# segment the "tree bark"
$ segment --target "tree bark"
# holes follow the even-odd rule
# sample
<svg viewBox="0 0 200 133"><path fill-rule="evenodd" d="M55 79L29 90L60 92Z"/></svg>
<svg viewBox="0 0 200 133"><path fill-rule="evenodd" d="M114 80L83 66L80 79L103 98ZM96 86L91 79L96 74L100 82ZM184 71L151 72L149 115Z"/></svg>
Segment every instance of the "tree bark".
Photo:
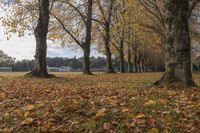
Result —
<svg viewBox="0 0 200 133"><path fill-rule="evenodd" d="M122 37L120 40L120 50L119 48L120 52L119 50L120 54L120 71L121 73L125 73L124 62L124 42Z"/></svg>
<svg viewBox="0 0 200 133"><path fill-rule="evenodd" d="M144 74L145 70L145 66L144 59L141 60L142 71Z"/></svg>
<svg viewBox="0 0 200 133"><path fill-rule="evenodd" d="M113 13L112 14L113 8L113 2L115 1L111 0L109 1L109 5L106 19L104 21L104 27L105 31L104 42L106 54L107 60L107 72L110 73L115 73L113 66L112 59L112 55L110 47L110 28L111 20ZM104 15L103 13L102 15Z"/></svg>
<svg viewBox="0 0 200 133"><path fill-rule="evenodd" d="M157 81L154 85L167 85L177 87L183 86L186 87L195 87L196 85L194 81L193 81L191 69L191 46L190 41L189 26L188 21L190 16L190 12L189 1L187 0L166 0L166 18L165 20L167 32L166 30L166 52L165 57L166 71L161 80Z"/></svg>
<svg viewBox="0 0 200 133"><path fill-rule="evenodd" d="M104 40L105 49L107 60L107 70L108 68L107 72L110 73L115 73L113 66L112 59L112 54L110 48L110 24L108 23L106 24L105 25L105 29L106 27L105 32L106 32Z"/></svg>
<svg viewBox="0 0 200 133"><path fill-rule="evenodd" d="M92 74L90 70L90 48L86 48L85 50L84 48L84 53L83 66L83 74L87 74L91 75Z"/></svg>
<svg viewBox="0 0 200 133"><path fill-rule="evenodd" d="M138 60L137 62L138 58L137 53L137 48L134 48L134 62L135 70L134 68L135 72L136 74L138 71Z"/></svg>
<svg viewBox="0 0 200 133"><path fill-rule="evenodd" d="M138 63L137 61L138 67L138 72L141 73L142 72L141 61L141 50L139 48L138 53Z"/></svg>
<svg viewBox="0 0 200 133"><path fill-rule="evenodd" d="M128 72L131 73L133 72L133 68L132 64L133 66L131 59L132 61L131 50L129 47L128 52L128 56L127 54L128 58L127 56L128 60Z"/></svg>
<svg viewBox="0 0 200 133"><path fill-rule="evenodd" d="M30 75L34 77L48 78L52 76L48 74L47 69L46 63L47 47L47 36L48 32L49 18L49 0L38 0L39 4L39 16L37 25L34 31L35 38L36 40L36 44L35 61L35 67L34 69L31 73L27 74Z"/></svg>
<svg viewBox="0 0 200 133"><path fill-rule="evenodd" d="M92 74L90 70L90 51L91 41L91 37L92 21L92 14L93 0L88 0L88 3L87 8L88 8L86 24L86 32L85 43L83 45L84 58L83 63L83 74L87 74L91 75Z"/></svg>

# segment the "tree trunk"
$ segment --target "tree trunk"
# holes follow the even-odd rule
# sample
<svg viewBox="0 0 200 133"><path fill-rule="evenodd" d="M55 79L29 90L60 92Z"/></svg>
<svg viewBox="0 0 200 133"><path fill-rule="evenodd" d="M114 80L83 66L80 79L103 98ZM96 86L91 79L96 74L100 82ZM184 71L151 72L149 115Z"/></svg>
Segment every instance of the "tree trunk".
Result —
<svg viewBox="0 0 200 133"><path fill-rule="evenodd" d="M86 32L85 43L84 43L82 48L83 48L84 53L83 66L83 74L87 74L91 75L92 74L90 70L90 51L91 41L91 37L92 21L92 14L93 0L88 0L88 3L87 8L88 8L86 24Z"/></svg>
<svg viewBox="0 0 200 133"><path fill-rule="evenodd" d="M120 40L120 71L121 73L125 73L124 62L124 42L122 38Z"/></svg>
<svg viewBox="0 0 200 133"><path fill-rule="evenodd" d="M139 48L138 55L138 64L137 62L138 66L138 72L141 73L142 72L141 63L141 52Z"/></svg>
<svg viewBox="0 0 200 133"><path fill-rule="evenodd" d="M106 46L106 50L107 64L107 70L108 68L107 72L110 73L115 73L112 62L112 55L110 49L110 47Z"/></svg>
<svg viewBox="0 0 200 133"><path fill-rule="evenodd" d="M136 51L135 50L134 63L135 69L135 73L139 72L138 71L138 61L136 60L138 60Z"/></svg>
<svg viewBox="0 0 200 133"><path fill-rule="evenodd" d="M113 66L112 59L112 54L110 48L110 26L108 22L106 25L106 35L104 39L105 47L106 54L107 60L107 70L108 68L107 72L110 73L115 73Z"/></svg>
<svg viewBox="0 0 200 133"><path fill-rule="evenodd" d="M110 48L110 28L111 20L113 13L112 14L113 9L113 5L114 1L112 0L110 0L109 3L108 11L107 14L108 12L108 17L104 20L105 32L104 42L106 54L107 60L107 70L108 68L107 72L110 73L115 73L113 66L112 59L112 54ZM104 15L103 13L102 15Z"/></svg>
<svg viewBox="0 0 200 133"><path fill-rule="evenodd" d="M90 70L90 48L86 48L85 50L84 48L84 53L83 66L83 74L87 74L91 75L92 74Z"/></svg>
<svg viewBox="0 0 200 133"><path fill-rule="evenodd" d="M129 47L128 52L128 58L127 56L128 60L128 72L131 73L133 72L132 63L131 59L132 59L131 53L131 49Z"/></svg>
<svg viewBox="0 0 200 133"><path fill-rule="evenodd" d="M155 84L158 85L167 85L177 87L181 86L188 87L192 87L196 86L195 82L193 81L191 69L191 48L189 30L189 26L188 21L190 16L190 12L189 1L187 0L166 0L166 19L165 21L167 30L166 33L167 40L166 45L165 64L166 62L166 71L161 80L156 82Z"/></svg>
<svg viewBox="0 0 200 133"><path fill-rule="evenodd" d="M36 65L33 71L27 75L29 75L35 77L47 78L52 77L48 74L47 69L46 63L47 47L47 36L48 32L49 18L49 0L38 0L39 4L39 16L37 25L34 31L34 33L36 41L36 45L35 60L35 65Z"/></svg>
<svg viewBox="0 0 200 133"><path fill-rule="evenodd" d="M141 63L142 69L143 74L145 72L145 68L144 59L142 59Z"/></svg>

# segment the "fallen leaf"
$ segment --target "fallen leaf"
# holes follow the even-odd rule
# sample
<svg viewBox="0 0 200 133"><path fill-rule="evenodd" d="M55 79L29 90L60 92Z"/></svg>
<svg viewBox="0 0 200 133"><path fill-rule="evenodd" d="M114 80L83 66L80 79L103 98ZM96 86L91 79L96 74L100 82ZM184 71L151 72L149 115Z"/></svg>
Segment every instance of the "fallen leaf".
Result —
<svg viewBox="0 0 200 133"><path fill-rule="evenodd" d="M0 100L2 100L6 98L6 94L4 92L0 92Z"/></svg>
<svg viewBox="0 0 200 133"><path fill-rule="evenodd" d="M165 128L162 133L169 133L169 131Z"/></svg>
<svg viewBox="0 0 200 133"><path fill-rule="evenodd" d="M30 118L26 118L21 124L21 125L25 126L29 126L34 123L32 122L34 121L33 118L29 117Z"/></svg>
<svg viewBox="0 0 200 133"><path fill-rule="evenodd" d="M27 105L26 108L27 111L32 111L36 109L37 108L33 105Z"/></svg>
<svg viewBox="0 0 200 133"><path fill-rule="evenodd" d="M134 118L140 119L145 117L145 115L143 114L139 114Z"/></svg>
<svg viewBox="0 0 200 133"><path fill-rule="evenodd" d="M122 111L123 113L128 112L129 112L129 108L123 108Z"/></svg>
<svg viewBox="0 0 200 133"><path fill-rule="evenodd" d="M111 126L110 123L105 122L103 125L103 129L108 130L112 127Z"/></svg>
<svg viewBox="0 0 200 133"><path fill-rule="evenodd" d="M7 128L7 127L3 129L0 129L0 133L9 133L13 132L14 129L12 128Z"/></svg>
<svg viewBox="0 0 200 133"><path fill-rule="evenodd" d="M166 105L169 101L165 99L159 99L159 101L158 99L159 103Z"/></svg>
<svg viewBox="0 0 200 133"><path fill-rule="evenodd" d="M169 96L171 96L175 93L173 91L169 91L167 92Z"/></svg>
<svg viewBox="0 0 200 133"><path fill-rule="evenodd" d="M157 128L153 128L147 133L159 133L159 130Z"/></svg>
<svg viewBox="0 0 200 133"><path fill-rule="evenodd" d="M103 109L99 109L96 114L96 117L105 115L106 109L107 108L101 108Z"/></svg>
<svg viewBox="0 0 200 133"><path fill-rule="evenodd" d="M152 100L149 100L143 104L146 106L152 105L157 103L156 102Z"/></svg>
<svg viewBox="0 0 200 133"><path fill-rule="evenodd" d="M24 114L24 118L28 118L30 116L30 112L25 112Z"/></svg>
<svg viewBox="0 0 200 133"><path fill-rule="evenodd" d="M50 126L52 125L48 123L48 124L43 125L41 128L42 132L48 132L52 127Z"/></svg>

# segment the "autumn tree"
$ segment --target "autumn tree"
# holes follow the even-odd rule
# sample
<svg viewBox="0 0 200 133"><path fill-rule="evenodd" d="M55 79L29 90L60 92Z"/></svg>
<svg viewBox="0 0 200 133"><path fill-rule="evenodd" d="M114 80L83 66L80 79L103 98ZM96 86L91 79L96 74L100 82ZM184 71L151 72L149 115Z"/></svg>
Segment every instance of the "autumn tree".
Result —
<svg viewBox="0 0 200 133"><path fill-rule="evenodd" d="M28 75L36 77L48 78L52 76L48 74L46 64L47 44L47 40L48 28L50 16L49 17L50 11L50 1L48 0L28 1L24 1L22 0L20 1L16 1L11 5L7 7L2 7L5 8L6 17L2 18L3 27L4 25L7 29L8 30L4 33L8 35L11 33L17 33L18 37L22 37L27 31L33 31L36 41L35 62L35 66L34 70L30 73L26 74ZM51 7L53 6L53 2L51 2ZM37 23L36 25L35 27L35 23Z"/></svg>
<svg viewBox="0 0 200 133"><path fill-rule="evenodd" d="M179 1L173 0L166 0L165 3L166 12L165 15L166 37L165 51L166 71L162 78L158 82L154 83L159 85L164 84L175 86L180 86L192 87L196 86L195 82L193 81L191 69L191 42L189 28L189 20L191 16L194 4L192 7L189 0L183 0Z"/></svg>
<svg viewBox="0 0 200 133"><path fill-rule="evenodd" d="M139 51L138 46L139 46L138 42L138 37L140 30L140 28L137 23L136 23L141 15L137 14L140 9L137 4L136 1L126 0L122 0L124 1L117 1L117 7L114 14L113 21L114 21L112 31L112 40L111 38L112 44L115 48L119 56L120 62L120 70L122 73L125 72L125 65L124 67L125 61L125 53L126 53L128 64L129 72L132 72L133 64L134 64L135 71L138 72L139 69L137 68L139 67L138 62L138 53ZM133 61L133 57L134 59L134 63L132 63Z"/></svg>
<svg viewBox="0 0 200 133"><path fill-rule="evenodd" d="M38 0L39 8L39 16L38 20L37 25L34 30L34 34L36 41L36 46L35 59L36 65L33 71L30 73L29 74L35 77L43 77L45 78L50 77L50 76L47 71L46 61L47 51L47 40L48 28L50 15L49 6L49 0Z"/></svg>
<svg viewBox="0 0 200 133"><path fill-rule="evenodd" d="M51 34L50 38L54 38L57 39L65 44L68 43L76 44L81 47L84 53L83 60L83 73L86 74L92 74L90 70L90 53L91 39L92 39L91 35L92 29L92 18L93 4L93 0L86 0L88 1L83 0L78 2L65 0L63 1L58 1L57 8L59 8L53 11L52 11L51 15L56 19L60 26L59 25L58 27L56 22L54 22L51 31L50 35Z"/></svg>
<svg viewBox="0 0 200 133"><path fill-rule="evenodd" d="M14 65L15 60L11 57L9 56L1 50L0 51L0 66L3 67L12 66L13 63Z"/></svg>
<svg viewBox="0 0 200 133"><path fill-rule="evenodd" d="M112 21L114 4L115 0L97 0L97 6L99 10L97 12L97 17L98 18L92 19L99 24L99 31L103 40L104 45L105 49L105 53L107 58L107 65L108 73L115 73L112 61L112 57L111 44L111 26Z"/></svg>
<svg viewBox="0 0 200 133"><path fill-rule="evenodd" d="M114 47L118 53L118 55L120 62L120 71L121 73L125 73L125 56L124 52L125 46L126 33L127 29L126 25L127 23L126 19L128 19L126 13L126 2L125 0L115 1L115 12L113 12L113 17L112 22L113 20L112 27L113 27L111 31L111 43Z"/></svg>

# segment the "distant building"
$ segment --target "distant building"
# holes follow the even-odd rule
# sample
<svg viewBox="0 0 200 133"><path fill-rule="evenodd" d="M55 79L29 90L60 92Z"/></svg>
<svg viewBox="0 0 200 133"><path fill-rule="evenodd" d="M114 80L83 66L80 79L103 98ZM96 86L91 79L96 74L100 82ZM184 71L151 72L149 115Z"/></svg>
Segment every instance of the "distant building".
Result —
<svg viewBox="0 0 200 133"><path fill-rule="evenodd" d="M58 67L47 67L48 72L60 72L60 68Z"/></svg>
<svg viewBox="0 0 200 133"><path fill-rule="evenodd" d="M72 67L66 66L61 66L60 69L61 72L71 72L72 71Z"/></svg>
<svg viewBox="0 0 200 133"><path fill-rule="evenodd" d="M0 67L0 72L12 72L12 67Z"/></svg>
<svg viewBox="0 0 200 133"><path fill-rule="evenodd" d="M48 72L71 72L72 71L72 67L62 66L60 67L47 67Z"/></svg>

